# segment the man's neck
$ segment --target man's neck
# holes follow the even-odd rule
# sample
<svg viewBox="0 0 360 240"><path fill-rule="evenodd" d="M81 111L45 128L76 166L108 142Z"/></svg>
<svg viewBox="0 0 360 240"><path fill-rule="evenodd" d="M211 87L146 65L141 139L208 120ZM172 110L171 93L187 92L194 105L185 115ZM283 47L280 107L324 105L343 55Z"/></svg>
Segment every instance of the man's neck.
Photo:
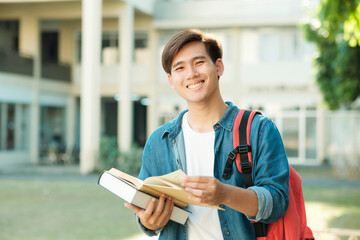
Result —
<svg viewBox="0 0 360 240"><path fill-rule="evenodd" d="M228 109L228 106L221 98L216 101L204 103L188 104L189 110L188 117L188 121L190 126L194 131L199 132L209 132L213 130L213 125L218 122Z"/></svg>

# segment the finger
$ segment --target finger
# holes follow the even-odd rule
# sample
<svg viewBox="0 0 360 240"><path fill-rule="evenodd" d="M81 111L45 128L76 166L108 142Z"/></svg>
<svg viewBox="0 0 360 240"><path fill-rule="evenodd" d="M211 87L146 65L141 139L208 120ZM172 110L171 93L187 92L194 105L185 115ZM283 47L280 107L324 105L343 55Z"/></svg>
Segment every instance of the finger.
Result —
<svg viewBox="0 0 360 240"><path fill-rule="evenodd" d="M183 182L200 182L205 183L209 181L210 178L211 180L211 177L205 176L186 176L183 180Z"/></svg>
<svg viewBox="0 0 360 240"><path fill-rule="evenodd" d="M208 182L204 183L200 182L184 182L183 186L185 189L189 188L194 189L207 190L209 186Z"/></svg>
<svg viewBox="0 0 360 240"><path fill-rule="evenodd" d="M159 221L160 221L165 224L169 221L174 205L173 199L170 196L166 201L166 203L161 215L159 219Z"/></svg>
<svg viewBox="0 0 360 240"><path fill-rule="evenodd" d="M125 201L124 206L130 209L135 212L135 214L139 216L141 212L145 211L144 210L133 205L126 202Z"/></svg>
<svg viewBox="0 0 360 240"><path fill-rule="evenodd" d="M185 188L186 191L190 193L194 196L196 197L203 198L207 197L209 194L209 192L205 190L190 188L186 187L188 188Z"/></svg>
<svg viewBox="0 0 360 240"><path fill-rule="evenodd" d="M165 204L165 195L163 194L161 194L159 198L159 200L155 210L153 214L153 216L155 219L159 218L159 217L163 211Z"/></svg>
<svg viewBox="0 0 360 240"><path fill-rule="evenodd" d="M145 210L144 212L143 210L142 216L138 215L138 216L142 218L146 221L151 218L154 208L155 208L156 200L155 198L152 198L150 202Z"/></svg>
<svg viewBox="0 0 360 240"><path fill-rule="evenodd" d="M193 196L188 196L188 199L194 202L201 203L205 203L206 202L204 198Z"/></svg>

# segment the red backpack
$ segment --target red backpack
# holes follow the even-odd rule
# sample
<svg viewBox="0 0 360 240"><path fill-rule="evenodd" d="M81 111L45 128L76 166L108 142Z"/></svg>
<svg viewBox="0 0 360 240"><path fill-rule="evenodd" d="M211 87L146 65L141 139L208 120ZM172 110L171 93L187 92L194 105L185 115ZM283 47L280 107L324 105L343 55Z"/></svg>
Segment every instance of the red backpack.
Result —
<svg viewBox="0 0 360 240"><path fill-rule="evenodd" d="M255 230L256 235L258 240L315 240L311 230L307 225L305 207L301 184L301 179L297 172L289 165L290 170L289 185L289 206L284 216L277 221L269 224L265 224L258 222L252 222ZM251 175L252 167L252 161L250 141L250 135L251 123L255 115L261 113L257 111L240 110L234 122L233 135L233 140L234 150L228 154L228 158L223 175L223 179L229 179L231 174L232 164L235 159L237 170L243 174L244 180L246 188L253 186L253 183Z"/></svg>

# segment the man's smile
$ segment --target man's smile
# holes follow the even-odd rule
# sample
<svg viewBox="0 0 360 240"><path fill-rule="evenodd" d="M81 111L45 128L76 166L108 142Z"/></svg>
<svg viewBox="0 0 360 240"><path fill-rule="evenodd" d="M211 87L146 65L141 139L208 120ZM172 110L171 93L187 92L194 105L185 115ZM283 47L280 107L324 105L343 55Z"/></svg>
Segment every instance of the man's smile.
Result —
<svg viewBox="0 0 360 240"><path fill-rule="evenodd" d="M204 84L204 81L203 80L201 81L187 86L188 89L194 89Z"/></svg>

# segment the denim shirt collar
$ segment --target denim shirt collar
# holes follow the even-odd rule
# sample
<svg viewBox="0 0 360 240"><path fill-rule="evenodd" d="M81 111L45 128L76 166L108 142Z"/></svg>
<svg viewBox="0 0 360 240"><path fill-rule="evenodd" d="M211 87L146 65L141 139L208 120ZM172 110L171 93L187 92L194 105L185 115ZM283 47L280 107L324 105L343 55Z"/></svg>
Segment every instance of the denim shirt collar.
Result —
<svg viewBox="0 0 360 240"><path fill-rule="evenodd" d="M217 125L220 126L227 131L231 132L233 129L234 123L236 116L239 111L239 109L235 106L234 106L232 102L225 102L229 107L228 109L222 117L214 126L215 129Z"/></svg>
<svg viewBox="0 0 360 240"><path fill-rule="evenodd" d="M233 128L234 122L237 114L239 110L236 106L234 106L232 102L225 102L229 107L228 109L219 121L213 126L214 130L217 130L218 126L222 127L225 130L231 132ZM168 125L162 135L163 139L167 134L170 140L171 140L175 138L181 132L182 126L182 124L181 126L183 115L189 110L185 110L179 114L178 117L173 120L166 125Z"/></svg>

